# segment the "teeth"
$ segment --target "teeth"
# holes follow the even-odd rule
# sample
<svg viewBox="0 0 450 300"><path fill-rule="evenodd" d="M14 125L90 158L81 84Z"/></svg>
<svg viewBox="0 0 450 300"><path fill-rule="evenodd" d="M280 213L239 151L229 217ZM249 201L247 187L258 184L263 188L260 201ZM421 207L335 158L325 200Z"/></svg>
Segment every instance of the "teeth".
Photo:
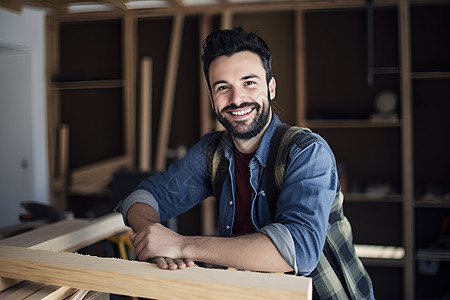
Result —
<svg viewBox="0 0 450 300"><path fill-rule="evenodd" d="M245 109L247 110L243 110L235 112L231 112L232 115L240 116L250 113L252 109Z"/></svg>

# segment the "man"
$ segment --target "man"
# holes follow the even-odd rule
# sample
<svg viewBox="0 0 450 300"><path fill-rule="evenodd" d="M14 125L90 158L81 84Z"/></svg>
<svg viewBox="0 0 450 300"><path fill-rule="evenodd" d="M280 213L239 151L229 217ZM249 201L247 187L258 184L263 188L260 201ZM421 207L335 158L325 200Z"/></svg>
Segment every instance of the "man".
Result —
<svg viewBox="0 0 450 300"><path fill-rule="evenodd" d="M270 272L288 272L313 277L315 297L323 299L342 299L347 297L356 299L373 298L372 283L367 273L354 252L350 227L342 212L342 200L334 155L325 141L319 135L303 130L303 143L292 143L287 152L288 157L282 189L278 199L276 213L273 221L266 198L264 178L270 142L275 130L281 123L278 117L272 112L271 103L276 93L276 80L272 77L270 52L266 43L254 33L248 33L239 28L212 32L204 41L202 59L212 107L218 119L228 132L227 142L223 147L224 155L229 161L229 167L220 196L219 211L219 237L199 236L183 236L159 224L189 209L213 194L206 156L212 134L207 134L181 159L173 163L167 170L145 179L128 198L117 206L122 213L125 221L134 231L130 238L135 246L138 258L143 261L152 260L162 269L179 269L192 266L197 261L247 270Z"/></svg>

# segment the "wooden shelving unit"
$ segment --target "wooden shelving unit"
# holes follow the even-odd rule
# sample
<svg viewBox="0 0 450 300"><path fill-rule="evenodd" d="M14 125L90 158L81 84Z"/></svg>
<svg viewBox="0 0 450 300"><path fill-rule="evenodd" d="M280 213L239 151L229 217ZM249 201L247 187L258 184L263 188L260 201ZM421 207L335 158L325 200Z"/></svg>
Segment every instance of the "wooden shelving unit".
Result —
<svg viewBox="0 0 450 300"><path fill-rule="evenodd" d="M345 194L345 211L353 226L356 244L400 247L405 251L402 259L362 258L375 284L375 295L380 299L423 299L442 296L450 291L441 281L449 280L450 270L447 254L430 255L422 250L438 238L443 220L450 214L450 206L442 193L448 193L448 170L450 166L450 126L446 115L450 109L450 42L449 5L448 1L373 0L373 59L375 70L389 70L389 72L374 72L372 85L368 85L367 70L368 41L367 0L338 0L334 1L292 1L161 8L115 12L49 15L48 89L49 93L49 139L51 168L56 169L58 155L56 129L61 122L60 107L62 93L71 92L88 93L93 90L105 91L115 89L122 101L125 148L121 163L116 162L115 167L135 167L135 138L139 129L136 110L139 106L140 84L140 60L150 56L153 61L152 142L156 150L165 98L173 102L173 110L166 109L172 120L162 122L173 129L163 131L166 136L164 149L181 145L192 146L204 132L212 129L213 123L200 63L201 41L210 30L226 27L242 26L247 30L257 30L270 45L273 56L273 69L277 82L277 96L272 106L284 122L310 128L325 137L335 153ZM56 75L68 75L60 71L65 57L70 60L77 52L62 53L60 40L64 34L60 26L79 24L87 28L98 21L103 24L116 19L113 32L121 37L115 46L120 54L119 71L112 77L96 76L97 66L87 73L87 78L61 81L52 78ZM372 119L376 94L385 90L394 92L398 99L395 117ZM433 278L420 273L419 260L440 260L442 268ZM428 189L440 191L440 201L422 200ZM200 216L198 209L197 214L180 223L180 229ZM168 62L178 54L178 67ZM381 186L386 188L377 194L369 191ZM434 293L427 296L425 292L431 284ZM199 233L200 223L189 233ZM188 127L193 130L174 130ZM110 174L117 169L109 167ZM204 206L203 215L209 210Z"/></svg>

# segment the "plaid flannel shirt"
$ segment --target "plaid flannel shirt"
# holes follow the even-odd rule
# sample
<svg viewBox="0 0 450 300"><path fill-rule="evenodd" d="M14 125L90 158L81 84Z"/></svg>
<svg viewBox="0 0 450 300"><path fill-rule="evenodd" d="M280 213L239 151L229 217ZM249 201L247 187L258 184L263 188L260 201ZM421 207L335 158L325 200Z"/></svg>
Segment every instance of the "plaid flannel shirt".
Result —
<svg viewBox="0 0 450 300"><path fill-rule="evenodd" d="M324 249L318 264L314 270L310 275L313 279L314 289L314 296L320 299L374 299L372 283L369 275L355 252L351 227L349 222L343 213L343 194L339 190L332 206L329 219L330 227L326 239Z"/></svg>

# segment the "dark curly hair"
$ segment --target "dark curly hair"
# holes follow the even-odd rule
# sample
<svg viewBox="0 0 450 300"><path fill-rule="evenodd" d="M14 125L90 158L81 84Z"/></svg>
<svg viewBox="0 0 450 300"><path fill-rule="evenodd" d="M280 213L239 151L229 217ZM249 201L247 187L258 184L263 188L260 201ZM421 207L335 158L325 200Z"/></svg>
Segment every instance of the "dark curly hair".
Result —
<svg viewBox="0 0 450 300"><path fill-rule="evenodd" d="M203 42L203 53L202 57L204 74L210 91L211 91L211 87L209 77L209 68L212 61L219 56L231 56L236 53L243 51L251 51L259 56L266 72L266 79L268 84L272 77L271 60L271 54L268 46L266 42L254 32L246 32L240 27L236 27L238 28L213 31L207 36Z"/></svg>

